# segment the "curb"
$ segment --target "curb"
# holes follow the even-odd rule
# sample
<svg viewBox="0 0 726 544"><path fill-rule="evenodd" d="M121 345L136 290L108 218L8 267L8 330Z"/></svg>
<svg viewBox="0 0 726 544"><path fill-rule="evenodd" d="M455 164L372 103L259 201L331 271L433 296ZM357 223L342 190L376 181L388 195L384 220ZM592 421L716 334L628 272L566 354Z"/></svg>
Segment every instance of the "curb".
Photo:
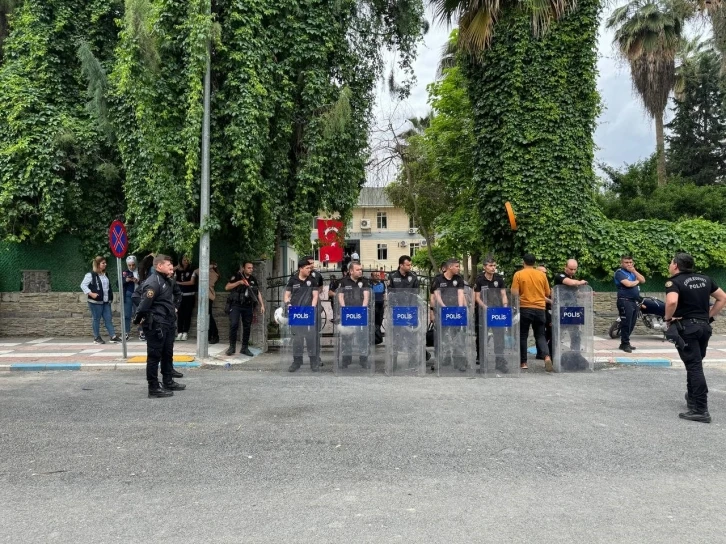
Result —
<svg viewBox="0 0 726 544"><path fill-rule="evenodd" d="M127 370L144 369L145 365L141 364L127 363L70 363L66 362L60 363L15 363L0 365L0 371L27 371L31 372L50 371L72 371L109 370ZM174 368L200 368L203 364L196 362L188 362L183 363L175 363Z"/></svg>

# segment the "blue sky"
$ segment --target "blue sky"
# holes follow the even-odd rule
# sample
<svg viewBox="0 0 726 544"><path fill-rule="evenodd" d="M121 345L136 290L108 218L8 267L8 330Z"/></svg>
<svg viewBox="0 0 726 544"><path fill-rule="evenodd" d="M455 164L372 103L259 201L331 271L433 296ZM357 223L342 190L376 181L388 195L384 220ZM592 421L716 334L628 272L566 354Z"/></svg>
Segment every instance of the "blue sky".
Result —
<svg viewBox="0 0 726 544"><path fill-rule="evenodd" d="M608 31L601 24L598 47L598 85L603 107L595 134L596 160L618 167L647 157L655 150L655 131L653 121L648 119L632 90L628 66L618 59L612 44L612 32ZM375 115L380 120L391 116L394 108L397 116L422 116L428 111L426 85L434 80L441 50L451 30L439 24L434 24L431 28L424 41L419 47L417 59L414 66L417 82L408 100L403 104L395 105L388 96L384 83L379 90ZM609 15L608 10L603 15L603 20Z"/></svg>

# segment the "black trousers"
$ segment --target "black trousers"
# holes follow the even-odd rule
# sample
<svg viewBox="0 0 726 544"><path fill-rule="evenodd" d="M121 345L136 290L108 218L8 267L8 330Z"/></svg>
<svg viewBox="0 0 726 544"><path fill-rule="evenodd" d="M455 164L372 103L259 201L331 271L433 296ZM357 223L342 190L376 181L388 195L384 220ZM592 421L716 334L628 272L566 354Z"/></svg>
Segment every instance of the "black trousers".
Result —
<svg viewBox="0 0 726 544"><path fill-rule="evenodd" d="M696 411L702 412L708 410L707 396L708 390L702 364L712 332L711 326L706 322L692 322L688 320L683 320L684 330L681 335L686 345L682 348L678 349L679 355L685 366L687 373L687 389L690 400Z"/></svg>
<svg viewBox="0 0 726 544"><path fill-rule="evenodd" d="M248 348L254 312L254 306L245 306L233 305L230 314L230 325L229 342L230 346L234 348L236 345L240 319L242 323L242 349Z"/></svg>
<svg viewBox="0 0 726 544"><path fill-rule="evenodd" d="M384 301L375 301L375 324L376 330L380 331L383 322L384 316Z"/></svg>
<svg viewBox="0 0 726 544"><path fill-rule="evenodd" d="M495 360L498 364L503 357L505 347L504 332L504 328L496 327L491 328L494 350ZM476 348L476 356L477 362L481 362L482 360L480 349L480 337L483 333L483 328L480 317L480 310L478 307L475 313ZM483 347L486 353L486 343L488 342L488 338L484 338L485 344Z"/></svg>
<svg viewBox="0 0 726 544"><path fill-rule="evenodd" d="M621 321L621 326L620 330L621 336L621 344L630 344L630 336L635 327L640 303L636 300L623 298L617 298L616 304Z"/></svg>
<svg viewBox="0 0 726 544"><path fill-rule="evenodd" d="M174 324L155 324L155 328L152 330L144 326L144 332L146 336L147 358L147 369L146 367L147 380L149 389L155 389L159 387L158 376L160 364L163 383L167 385L173 382L172 372L173 368L173 350L175 338L175 328Z"/></svg>
<svg viewBox="0 0 726 544"><path fill-rule="evenodd" d="M213 300L209 300L209 323L208 336L208 340L219 339L219 333L217 325L213 315Z"/></svg>
<svg viewBox="0 0 726 544"><path fill-rule="evenodd" d="M190 328L195 302L195 296L183 296L178 313L178 333L188 333Z"/></svg>
<svg viewBox="0 0 726 544"><path fill-rule="evenodd" d="M520 308L520 363L527 363L527 346L530 327L532 327L538 352L545 356L549 356L549 350L545 336L546 316L544 310L529 308Z"/></svg>

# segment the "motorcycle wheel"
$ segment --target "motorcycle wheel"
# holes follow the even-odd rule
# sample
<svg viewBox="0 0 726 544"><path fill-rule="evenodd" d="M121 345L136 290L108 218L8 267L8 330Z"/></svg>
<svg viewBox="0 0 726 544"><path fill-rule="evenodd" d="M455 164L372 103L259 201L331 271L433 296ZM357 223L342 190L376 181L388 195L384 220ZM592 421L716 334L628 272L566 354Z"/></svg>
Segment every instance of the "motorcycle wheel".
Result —
<svg viewBox="0 0 726 544"><path fill-rule="evenodd" d="M609 336L611 339L615 339L619 337L620 335L620 322L618 321L614 321L610 328L608 332Z"/></svg>

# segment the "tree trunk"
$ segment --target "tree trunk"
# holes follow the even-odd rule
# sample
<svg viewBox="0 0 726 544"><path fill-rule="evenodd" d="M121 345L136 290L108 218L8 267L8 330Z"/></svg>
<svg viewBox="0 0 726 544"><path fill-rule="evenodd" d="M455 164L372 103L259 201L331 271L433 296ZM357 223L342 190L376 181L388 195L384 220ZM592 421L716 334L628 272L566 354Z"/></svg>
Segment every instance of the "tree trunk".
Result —
<svg viewBox="0 0 726 544"><path fill-rule="evenodd" d="M655 120L656 132L656 144L657 166L658 187L662 187L665 186L667 181L666 162L664 138L664 135L663 114L656 116Z"/></svg>
<svg viewBox="0 0 726 544"><path fill-rule="evenodd" d="M469 278L468 280L471 285L475 283L479 265L480 259L480 255L479 251L475 251L471 253L471 268Z"/></svg>

